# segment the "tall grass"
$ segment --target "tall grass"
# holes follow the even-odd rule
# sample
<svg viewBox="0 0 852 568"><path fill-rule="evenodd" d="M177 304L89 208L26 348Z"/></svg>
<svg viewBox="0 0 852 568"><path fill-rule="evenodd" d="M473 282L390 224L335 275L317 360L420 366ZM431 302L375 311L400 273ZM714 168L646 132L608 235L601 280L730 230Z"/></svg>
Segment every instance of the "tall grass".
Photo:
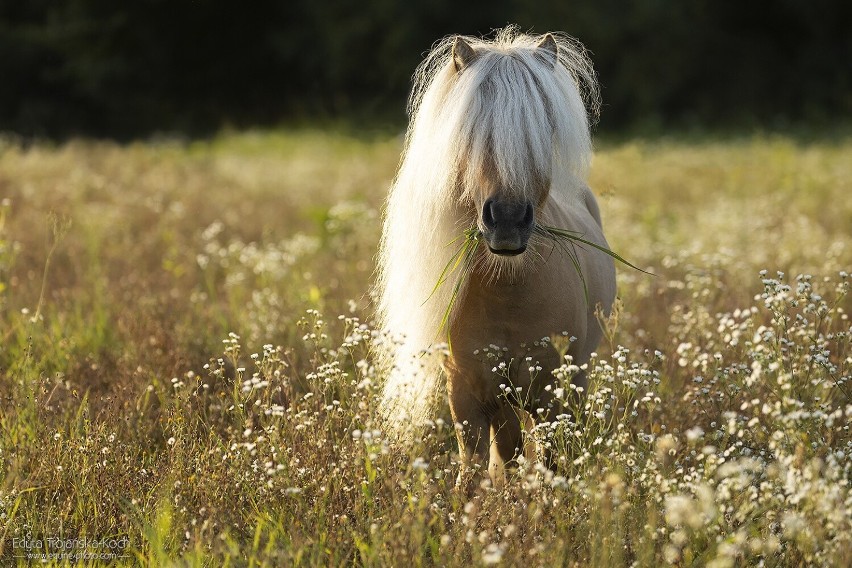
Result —
<svg viewBox="0 0 852 568"><path fill-rule="evenodd" d="M401 141L390 137L360 139L333 132L230 133L206 144L73 142L63 146L0 144L0 564L27 565L26 553L57 552L58 543L90 538L89 552L126 537L123 562L153 565L543 565L844 565L852 554L850 324L852 145L761 136L724 142L630 141L599 148L592 174L612 250L656 278L628 268L619 270L620 310L605 326L608 338L586 367L590 383L581 411L532 432L558 456L556 472L527 460L500 491L484 481L471 495L454 487L459 467L452 424L445 408L414 447L400 449L385 440L375 415L382 378L373 365L371 346L387 338L371 325L370 285L384 193L394 173ZM580 369L568 360L558 371L558 396L574 402L570 378ZM61 238L44 239L53 218L72 222ZM499 351L483 345L499 371Z"/></svg>

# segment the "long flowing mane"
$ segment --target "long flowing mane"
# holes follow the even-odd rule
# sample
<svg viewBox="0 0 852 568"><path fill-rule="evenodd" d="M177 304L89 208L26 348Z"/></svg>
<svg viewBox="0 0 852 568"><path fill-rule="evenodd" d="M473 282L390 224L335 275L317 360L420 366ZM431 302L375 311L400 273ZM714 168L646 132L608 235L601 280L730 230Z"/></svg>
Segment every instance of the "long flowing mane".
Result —
<svg viewBox="0 0 852 568"><path fill-rule="evenodd" d="M498 31L494 40L463 37L476 53L476 60L459 72L454 65L452 47L455 36L439 40L416 71L408 108L410 119L400 166L388 198L379 257L379 323L397 340L385 351L387 378L380 410L390 429L400 436L412 434L433 412L439 385L441 352L448 338L441 324L455 287L454 277L436 287L456 249L451 243L476 222L470 196L477 190L476 176L486 167L494 168L504 186L520 193L529 190L536 180L551 180L551 191L579 195L584 186L591 155L589 120L597 115L599 96L594 71L582 45L565 35L555 35L558 50L546 53L536 47L543 37L519 33L515 27Z"/></svg>

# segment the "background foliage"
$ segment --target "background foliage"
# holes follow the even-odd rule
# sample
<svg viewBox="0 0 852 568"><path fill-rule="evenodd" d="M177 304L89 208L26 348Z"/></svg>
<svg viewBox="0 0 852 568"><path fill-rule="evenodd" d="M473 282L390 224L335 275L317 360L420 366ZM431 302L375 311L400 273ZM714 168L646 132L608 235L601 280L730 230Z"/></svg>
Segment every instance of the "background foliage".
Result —
<svg viewBox="0 0 852 568"><path fill-rule="evenodd" d="M288 0L258 0L247 5L224 1L149 0L133 2L101 0L0 0L0 129L41 136L85 134L125 137L172 130L196 135L228 125L243 126L285 121L361 116L402 124L404 101L413 69L435 40L449 33L482 34L511 22L535 31L562 30L581 39L592 52L604 91L603 129L681 124L777 125L792 121L825 123L852 111L852 42L847 30L852 14L849 3L829 0L742 3L729 0L676 2L662 0L541 2L529 0L490 0L409 2L400 0Z"/></svg>

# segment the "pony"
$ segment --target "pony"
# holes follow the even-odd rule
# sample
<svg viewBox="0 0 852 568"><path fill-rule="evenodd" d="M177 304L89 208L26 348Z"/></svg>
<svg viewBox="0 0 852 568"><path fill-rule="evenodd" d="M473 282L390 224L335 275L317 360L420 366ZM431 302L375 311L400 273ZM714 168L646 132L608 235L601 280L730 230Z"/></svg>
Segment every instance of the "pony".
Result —
<svg viewBox="0 0 852 568"><path fill-rule="evenodd" d="M443 375L463 463L487 465L493 479L523 451L523 420L549 421L566 410L555 395L553 371L563 363L562 355L546 339L557 334L574 336L566 353L578 367L587 361L603 335L595 310L608 314L615 297L615 270L603 233L598 205L586 182L592 151L590 123L598 114L599 93L593 68L581 44L558 32L533 37L512 27L497 31L493 40L453 35L436 43L415 72L407 110L410 118L400 164L387 198L378 260L377 303L379 324L388 334L384 356L388 370L379 409L387 430L401 440L413 440L437 409ZM557 242L561 232L582 237L581 244ZM586 388L587 378L582 371L573 377L575 386Z"/></svg>

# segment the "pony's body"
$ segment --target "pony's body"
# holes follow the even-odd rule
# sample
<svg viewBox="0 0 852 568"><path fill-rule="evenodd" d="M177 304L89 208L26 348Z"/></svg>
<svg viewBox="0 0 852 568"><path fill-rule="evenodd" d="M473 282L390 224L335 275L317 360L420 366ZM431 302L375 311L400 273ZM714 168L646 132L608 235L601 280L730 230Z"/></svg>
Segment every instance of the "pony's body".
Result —
<svg viewBox="0 0 852 568"><path fill-rule="evenodd" d="M515 456L521 445L519 419L501 385L522 389L514 402L539 420L563 411L547 385L555 382L551 372L562 363L560 354L541 339L560 334L574 336L569 352L578 365L586 361L602 335L594 313L598 305L607 313L616 294L613 259L594 247L555 242L543 228L552 227L571 232L600 247L606 247L596 202L584 182L592 147L581 85L585 85L594 112L597 92L593 72L580 47L563 37L521 35L510 28L499 33L494 43L463 37L439 42L418 70L410 105L411 118L403 161L388 200L380 259L380 317L399 343L388 351L392 364L381 407L389 426L403 436L412 436L432 412L442 366L445 371L451 411L459 429L459 441L467 456L491 461L494 467ZM474 235L469 255L460 258L457 248L461 234ZM584 385L583 374L574 381ZM528 367L542 367L531 374Z"/></svg>
<svg viewBox="0 0 852 568"><path fill-rule="evenodd" d="M577 249L577 259L588 289L587 299L581 278L566 252L546 242L536 243L534 266L514 281L494 281L486 274L474 271L450 333L453 351L444 364L452 413L455 423L468 423L462 440L469 454L483 457L489 454L489 441L496 442L490 453L492 475L502 463L513 458L523 446L521 438L521 408L537 420L548 420L564 412L561 401L553 396L554 390L544 388L554 383L551 372L563 363L562 356L546 339L560 335L573 337L567 353L578 366L586 362L603 334L595 316L596 305L608 311L615 297L614 268L611 259L601 252ZM554 195L545 206L553 225L577 232L596 244L606 247L593 195L587 193L583 202L561 203ZM585 373L574 377L574 385L586 387ZM506 370L493 371L500 361L506 364ZM517 389L513 396L507 397L506 388ZM482 351L489 346L496 346L499 350ZM514 409L506 407L512 397Z"/></svg>

